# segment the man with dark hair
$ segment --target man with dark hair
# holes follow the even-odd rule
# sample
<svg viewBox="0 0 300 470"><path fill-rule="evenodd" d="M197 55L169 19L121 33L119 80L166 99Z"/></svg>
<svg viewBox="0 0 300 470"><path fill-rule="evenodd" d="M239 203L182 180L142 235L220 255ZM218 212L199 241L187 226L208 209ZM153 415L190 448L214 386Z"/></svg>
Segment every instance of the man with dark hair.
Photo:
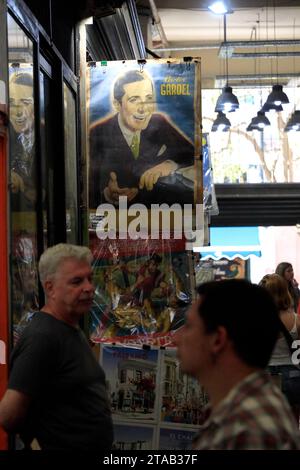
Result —
<svg viewBox="0 0 300 470"><path fill-rule="evenodd" d="M118 204L119 196L127 196L128 201L148 203L159 202L168 202L167 190L163 190L164 198L158 189L160 179L172 175L178 168L192 166L194 159L194 148L191 142L175 126L170 123L164 115L155 112L155 100L153 84L150 78L146 73L131 69L115 82L113 93L114 97L113 103L117 113L113 116L92 125L90 135L89 203L91 208L95 208L103 202ZM193 191L189 191L190 202L193 203ZM178 197L179 203L182 198Z"/></svg>
<svg viewBox="0 0 300 470"><path fill-rule="evenodd" d="M226 280L203 284L198 287L198 296L188 313L185 326L177 333L176 341L178 348L178 354L183 372L196 377L207 392L210 398L210 407L208 411L208 417L194 443L194 449L300 449L300 436L289 406L281 392L264 370L268 363L279 332L279 322L277 309L270 295L262 288L244 280Z"/></svg>

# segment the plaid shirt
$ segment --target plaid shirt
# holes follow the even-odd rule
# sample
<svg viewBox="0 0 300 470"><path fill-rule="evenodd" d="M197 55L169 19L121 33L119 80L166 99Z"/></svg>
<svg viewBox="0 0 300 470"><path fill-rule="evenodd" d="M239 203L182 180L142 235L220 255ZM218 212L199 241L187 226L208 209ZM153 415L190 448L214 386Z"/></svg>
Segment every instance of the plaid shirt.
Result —
<svg viewBox="0 0 300 470"><path fill-rule="evenodd" d="M300 449L300 435L294 418L287 402L280 391L265 372L259 371L248 376L230 391L227 395L209 415L195 439L193 449L198 450L220 449L235 450L258 449L264 450L283 449Z"/></svg>

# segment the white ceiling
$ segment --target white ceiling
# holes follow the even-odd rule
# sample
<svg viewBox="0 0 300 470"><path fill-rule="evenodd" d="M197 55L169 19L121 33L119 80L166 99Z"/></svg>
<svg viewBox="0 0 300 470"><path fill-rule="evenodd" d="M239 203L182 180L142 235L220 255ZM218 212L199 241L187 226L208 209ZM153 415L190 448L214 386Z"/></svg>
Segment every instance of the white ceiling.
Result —
<svg viewBox="0 0 300 470"><path fill-rule="evenodd" d="M157 53L164 57L181 57L186 56L201 57L202 61L203 87L213 87L215 83L215 76L224 74L224 60L218 57L218 47L205 49L206 45L218 45L224 41L224 35L223 16L216 15L207 10L207 2L203 0L156 0L156 4L161 23L167 38L169 50ZM268 1L248 0L252 7L246 7L244 0L238 0L232 3L234 10L232 14L226 15L227 29L227 41L276 40L286 39L291 40L300 40L300 1L275 1ZM300 74L300 57L289 56L276 59L265 57L259 59L247 58L229 60L229 75L268 74L273 76L275 72L281 74ZM235 49L234 52L300 52L300 44L290 46L249 49ZM163 47L157 34L153 34L152 50ZM187 48L184 50L176 50L176 48ZM282 3L286 6L276 6ZM195 49L198 45L200 49Z"/></svg>
<svg viewBox="0 0 300 470"><path fill-rule="evenodd" d="M262 40L268 38L274 40L274 33L277 39L293 39L293 36L300 37L300 6L297 8L275 8L275 32L274 29L274 10L263 8L251 8L238 10L227 16L227 38L229 41L248 40L254 39L252 29L257 27L257 34ZM223 18L208 11L192 10L182 10L162 8L158 10L168 41L176 44L184 42L194 44L208 42L217 42L223 40ZM295 28L293 22L296 21Z"/></svg>
<svg viewBox="0 0 300 470"><path fill-rule="evenodd" d="M298 39L300 36L300 4L299 7L275 8L275 32L274 29L274 10L263 8L252 8L236 10L231 14L227 15L227 40L249 40L253 39L253 28L257 28L257 39L274 39L274 32L277 39L293 39L294 34ZM223 40L223 18L208 11L195 10L191 9L168 9L162 8L158 10L168 41L176 44L181 43L188 43L193 44L209 42L218 42ZM293 22L296 21L295 28Z"/></svg>

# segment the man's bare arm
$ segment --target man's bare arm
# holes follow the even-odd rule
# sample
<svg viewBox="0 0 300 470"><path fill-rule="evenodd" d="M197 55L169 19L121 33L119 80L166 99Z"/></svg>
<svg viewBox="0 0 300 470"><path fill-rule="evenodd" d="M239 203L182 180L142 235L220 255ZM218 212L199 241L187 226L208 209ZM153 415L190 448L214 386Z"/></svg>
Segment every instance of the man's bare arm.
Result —
<svg viewBox="0 0 300 470"><path fill-rule="evenodd" d="M22 423L26 416L30 402L31 400L29 396L19 391L15 390L8 389L4 395L0 403L0 426L4 428L8 432L13 432L17 431L20 424Z"/></svg>

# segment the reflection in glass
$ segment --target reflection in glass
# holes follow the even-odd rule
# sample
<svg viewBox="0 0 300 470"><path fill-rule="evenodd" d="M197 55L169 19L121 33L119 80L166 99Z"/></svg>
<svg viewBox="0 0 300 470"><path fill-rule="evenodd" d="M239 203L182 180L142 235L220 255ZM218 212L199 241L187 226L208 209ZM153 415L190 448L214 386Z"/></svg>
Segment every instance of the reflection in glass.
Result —
<svg viewBox="0 0 300 470"><path fill-rule="evenodd" d="M16 70L14 66L10 75L9 86L10 94L9 98L10 114L10 137L12 159L11 162L11 185L13 210L26 210L34 208L36 200L34 155L35 151L34 112L33 83L32 68L28 68L28 71Z"/></svg>
<svg viewBox="0 0 300 470"><path fill-rule="evenodd" d="M53 172L49 171L49 167L50 155L52 151L52 145L50 127L51 125L49 121L50 115L49 111L50 107L50 98L49 79L44 72L40 71L39 77L40 93L40 120L41 124L40 129L41 157L41 179L44 185L42 193L43 195L43 231L44 235L43 240L45 250L48 246L48 235L49 233L48 228L50 224L50 220L53 220L53 213L54 209L51 203L52 199L49 195L50 188L53 188L53 179L51 182L47 180L47 176L51 176Z"/></svg>
<svg viewBox="0 0 300 470"><path fill-rule="evenodd" d="M71 91L65 83L64 85L64 124L65 146L65 176L66 198L66 216L67 238L67 243L76 243L77 228L76 224L77 218L77 180L76 157L76 107L75 98Z"/></svg>
<svg viewBox="0 0 300 470"><path fill-rule="evenodd" d="M9 72L9 94L10 138L9 143L10 165L10 177L11 231L12 237L11 241L12 303L12 320L15 336L17 336L32 315L38 308L37 250L36 184L36 168L34 104L33 67L33 44L9 14L8 16L8 50Z"/></svg>

